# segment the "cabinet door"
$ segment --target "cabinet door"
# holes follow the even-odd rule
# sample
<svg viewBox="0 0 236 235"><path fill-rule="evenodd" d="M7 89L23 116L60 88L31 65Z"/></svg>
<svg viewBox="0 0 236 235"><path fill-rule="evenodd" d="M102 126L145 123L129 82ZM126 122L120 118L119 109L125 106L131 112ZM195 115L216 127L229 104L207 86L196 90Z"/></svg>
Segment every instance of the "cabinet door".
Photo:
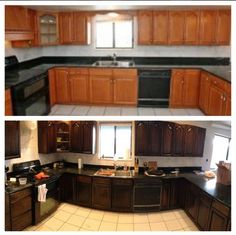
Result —
<svg viewBox="0 0 236 235"><path fill-rule="evenodd" d="M161 154L161 150L162 144L164 144L162 140L162 126L161 122L149 122L149 135L150 139L149 146L149 155L158 156L162 155Z"/></svg>
<svg viewBox="0 0 236 235"><path fill-rule="evenodd" d="M140 156L144 155L144 156L148 154L149 150L149 138L148 126L148 122L136 122L135 125L135 155Z"/></svg>
<svg viewBox="0 0 236 235"><path fill-rule="evenodd" d="M216 30L215 32L216 26L216 14L217 12L213 10L202 10L200 16L200 24L199 40L199 44L202 45L211 45L215 44L215 36Z"/></svg>
<svg viewBox="0 0 236 235"><path fill-rule="evenodd" d="M92 181L91 177L87 176L79 176L77 177L78 195L78 204L81 205L87 206L91 206L92 196Z"/></svg>
<svg viewBox="0 0 236 235"><path fill-rule="evenodd" d="M115 69L113 70L114 92L114 102L115 104L119 104L136 105L137 103L137 70L121 69Z"/></svg>
<svg viewBox="0 0 236 235"><path fill-rule="evenodd" d="M5 90L5 115L10 116L8 115L13 115L12 104L11 94L11 90L10 89L6 89L8 90Z"/></svg>
<svg viewBox="0 0 236 235"><path fill-rule="evenodd" d="M90 42L90 23L90 19L85 13L81 13L77 12L79 13L73 13L73 33L74 43L77 44L84 45L88 45Z"/></svg>
<svg viewBox="0 0 236 235"><path fill-rule="evenodd" d="M205 141L206 129L198 127L196 127L196 136L194 146L193 153L192 155L194 156L201 157L203 156L204 148Z"/></svg>
<svg viewBox="0 0 236 235"><path fill-rule="evenodd" d="M138 44L143 45L150 45L152 44L153 32L153 15L152 11L139 11L138 14Z"/></svg>
<svg viewBox="0 0 236 235"><path fill-rule="evenodd" d="M223 214L219 211L213 208L212 207L210 214L209 222L210 220L209 227L209 231L227 231L227 229L228 217Z"/></svg>
<svg viewBox="0 0 236 235"><path fill-rule="evenodd" d="M94 122L90 121L92 122L87 121L85 122L83 122L83 153L90 154L94 153L93 148L94 150L93 146L93 142L94 130L95 126L94 128ZM96 137L96 134L95 135Z"/></svg>
<svg viewBox="0 0 236 235"><path fill-rule="evenodd" d="M223 90L222 90L217 87L213 85L211 85L209 91L209 97L208 110L208 114L211 115L221 115L223 114L224 102Z"/></svg>
<svg viewBox="0 0 236 235"><path fill-rule="evenodd" d="M180 11L170 11L169 14L169 29L168 36L169 34L168 41L170 45L179 45L183 44L184 40L184 12Z"/></svg>
<svg viewBox="0 0 236 235"><path fill-rule="evenodd" d="M183 99L183 105L189 107L198 107L199 93L199 89L200 71L198 70L192 70L186 69L185 71L184 80Z"/></svg>
<svg viewBox="0 0 236 235"><path fill-rule="evenodd" d="M20 122L18 121L5 121L5 159L19 158L20 156Z"/></svg>
<svg viewBox="0 0 236 235"><path fill-rule="evenodd" d="M75 152L82 153L83 149L83 140L84 132L83 123L80 121L71 121L70 136L70 148L72 152Z"/></svg>
<svg viewBox="0 0 236 235"><path fill-rule="evenodd" d="M59 31L60 43L63 44L68 44L72 43L73 39L72 31L73 29L73 24L72 26L73 18L73 13L65 12L61 12L63 13L59 13Z"/></svg>
<svg viewBox="0 0 236 235"><path fill-rule="evenodd" d="M76 69L72 71L70 71L69 76L69 87L71 99L72 104L73 103L88 103L89 101L89 93L88 80L89 78L87 74L86 73L86 69L84 75L82 70L82 75L80 70L77 71Z"/></svg>
<svg viewBox="0 0 236 235"><path fill-rule="evenodd" d="M216 35L216 43L220 45L230 45L231 29L231 11L229 10L219 10L218 13L217 18Z"/></svg>
<svg viewBox="0 0 236 235"><path fill-rule="evenodd" d="M113 103L113 80L111 76L109 75L90 75L90 101L91 103L104 104L109 104Z"/></svg>
<svg viewBox="0 0 236 235"><path fill-rule="evenodd" d="M203 231L207 231L208 229L208 221L210 213L211 204L212 200L213 199L205 194L206 193L201 192L199 200L199 207L197 219L197 223Z"/></svg>
<svg viewBox="0 0 236 235"><path fill-rule="evenodd" d="M29 29L28 12L27 8L26 8L19 6L5 6L5 30L8 31L28 31Z"/></svg>
<svg viewBox="0 0 236 235"><path fill-rule="evenodd" d="M178 69L180 70L173 69L175 70L172 70L171 80L170 93L170 107L175 107L182 106L183 104L183 93L184 75L184 70Z"/></svg>
<svg viewBox="0 0 236 235"><path fill-rule="evenodd" d="M206 73L205 72L201 72L200 82L199 97L199 106L202 111L206 114L208 114L208 107L209 97L210 81L210 76Z"/></svg>
<svg viewBox="0 0 236 235"><path fill-rule="evenodd" d="M227 96L226 95L225 102L225 111L224 115L230 116L231 114L231 97Z"/></svg>
<svg viewBox="0 0 236 235"><path fill-rule="evenodd" d="M185 19L184 36L184 43L190 45L197 45L199 41L199 12L197 11L186 11L185 14Z"/></svg>
<svg viewBox="0 0 236 235"><path fill-rule="evenodd" d="M173 152L173 135L174 131L173 124L168 122L163 122L162 125L162 130L163 134L162 139L162 149L161 151L163 156L171 156Z"/></svg>
<svg viewBox="0 0 236 235"><path fill-rule="evenodd" d="M184 156L192 156L194 151L195 141L196 143L196 137L197 127L192 126L188 125L185 125L185 129L184 142Z"/></svg>
<svg viewBox="0 0 236 235"><path fill-rule="evenodd" d="M165 45L168 44L168 11L154 11L153 14L153 44L161 44Z"/></svg>
<svg viewBox="0 0 236 235"><path fill-rule="evenodd" d="M56 97L57 103L61 103L61 104L65 103L69 103L70 101L69 89L68 78L68 71L65 69L56 69L55 71L55 75L56 93Z"/></svg>
<svg viewBox="0 0 236 235"><path fill-rule="evenodd" d="M183 125L178 124L174 124L174 136L173 151L173 155L176 156L183 156L184 150L184 139L185 129Z"/></svg>
<svg viewBox="0 0 236 235"><path fill-rule="evenodd" d="M93 207L100 209L110 209L111 207L111 184L110 179L108 179L94 178L93 182L92 203Z"/></svg>
<svg viewBox="0 0 236 235"><path fill-rule="evenodd" d="M178 196L179 185L179 181L178 179L174 179L170 181L171 188L170 199L170 207L171 209L178 208L179 206L178 201L179 203Z"/></svg>
<svg viewBox="0 0 236 235"><path fill-rule="evenodd" d="M130 180L124 179L126 180L118 179L114 179L112 183L112 209L118 211L132 211L133 205L132 201L133 195L133 193L132 180Z"/></svg>
<svg viewBox="0 0 236 235"><path fill-rule="evenodd" d="M170 209L170 194L171 190L169 189L171 189L170 182L163 182L162 189L161 204L161 210L166 210Z"/></svg>
<svg viewBox="0 0 236 235"><path fill-rule="evenodd" d="M51 121L38 121L38 149L39 153L49 154L50 153L55 153L56 151L56 129L55 122Z"/></svg>

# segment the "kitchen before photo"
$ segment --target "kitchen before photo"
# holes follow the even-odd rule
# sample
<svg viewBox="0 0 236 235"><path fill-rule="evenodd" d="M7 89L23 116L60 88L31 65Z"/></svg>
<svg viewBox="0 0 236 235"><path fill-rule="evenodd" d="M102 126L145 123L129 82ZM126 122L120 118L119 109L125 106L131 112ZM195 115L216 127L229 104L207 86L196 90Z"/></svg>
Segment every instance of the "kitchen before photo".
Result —
<svg viewBox="0 0 236 235"><path fill-rule="evenodd" d="M5 5L5 115L33 116L49 115L82 116L178 116L231 116L231 5L225 5L145 5L73 5L32 5L23 6Z"/></svg>
<svg viewBox="0 0 236 235"><path fill-rule="evenodd" d="M152 121L114 121L54 121L50 120L40 121L5 121L5 231L12 231L182 231L231 231L231 121L164 121L160 120Z"/></svg>

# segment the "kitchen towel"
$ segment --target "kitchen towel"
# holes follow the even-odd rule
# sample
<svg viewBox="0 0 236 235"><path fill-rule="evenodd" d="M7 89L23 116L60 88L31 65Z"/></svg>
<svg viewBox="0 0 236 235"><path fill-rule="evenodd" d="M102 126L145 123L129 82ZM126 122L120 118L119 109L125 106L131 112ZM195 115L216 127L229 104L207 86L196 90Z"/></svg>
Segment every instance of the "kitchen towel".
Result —
<svg viewBox="0 0 236 235"><path fill-rule="evenodd" d="M46 202L46 197L48 189L46 188L46 184L41 184L43 185L39 185L38 188L38 201L41 202Z"/></svg>

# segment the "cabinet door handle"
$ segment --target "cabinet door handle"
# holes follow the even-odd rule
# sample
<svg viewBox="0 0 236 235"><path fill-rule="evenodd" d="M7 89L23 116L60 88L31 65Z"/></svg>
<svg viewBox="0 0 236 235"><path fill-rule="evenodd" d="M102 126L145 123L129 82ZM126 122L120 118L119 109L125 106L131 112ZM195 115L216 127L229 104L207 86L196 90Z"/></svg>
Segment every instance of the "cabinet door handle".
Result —
<svg viewBox="0 0 236 235"><path fill-rule="evenodd" d="M138 123L138 126L142 126L143 124L142 123Z"/></svg>
<svg viewBox="0 0 236 235"><path fill-rule="evenodd" d="M186 131L190 132L192 129L193 128L190 128Z"/></svg>
<svg viewBox="0 0 236 235"><path fill-rule="evenodd" d="M169 124L168 127L171 131L172 129L172 128Z"/></svg>
<svg viewBox="0 0 236 235"><path fill-rule="evenodd" d="M75 126L79 128L81 126L77 123L75 123Z"/></svg>

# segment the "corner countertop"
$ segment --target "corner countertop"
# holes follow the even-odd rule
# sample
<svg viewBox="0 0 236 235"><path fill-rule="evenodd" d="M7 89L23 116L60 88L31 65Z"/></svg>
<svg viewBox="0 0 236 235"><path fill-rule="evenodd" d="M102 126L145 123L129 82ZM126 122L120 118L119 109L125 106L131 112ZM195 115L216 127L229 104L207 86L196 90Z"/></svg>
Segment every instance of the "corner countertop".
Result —
<svg viewBox="0 0 236 235"><path fill-rule="evenodd" d="M77 67L98 68L102 67L93 66L92 63L85 63L82 61L75 63L68 62L56 63L38 63L26 66L17 69L5 70L5 89L7 89L22 83L27 82L32 78L41 74L46 73L50 69L56 67ZM136 63L135 66L125 67L108 67L111 68L126 68L149 69L159 69L166 68L170 69L177 68L193 68L202 69L215 75L231 83L231 65L173 65L167 64L163 65L153 64L148 64Z"/></svg>
<svg viewBox="0 0 236 235"><path fill-rule="evenodd" d="M195 185L215 199L219 201L229 207L231 207L231 186L228 186L217 183L215 178L211 179L207 178L203 175L197 175L193 173L181 173L177 175L173 174L166 174L165 176L161 177L149 177L145 175L142 173L137 173L130 177L108 177L112 179L116 178L131 179L139 179L152 180L156 178L161 179L173 179L184 178ZM50 173L59 175L60 176L65 173L71 174L82 175L93 177L106 177L108 176L94 176L94 173L98 170L94 169L80 169L73 167L65 167L67 168L59 169L52 169L51 168ZM34 186L34 183L30 184L29 184L22 186L15 186L13 187L9 186L5 188L5 192L10 194L16 192L25 188Z"/></svg>

